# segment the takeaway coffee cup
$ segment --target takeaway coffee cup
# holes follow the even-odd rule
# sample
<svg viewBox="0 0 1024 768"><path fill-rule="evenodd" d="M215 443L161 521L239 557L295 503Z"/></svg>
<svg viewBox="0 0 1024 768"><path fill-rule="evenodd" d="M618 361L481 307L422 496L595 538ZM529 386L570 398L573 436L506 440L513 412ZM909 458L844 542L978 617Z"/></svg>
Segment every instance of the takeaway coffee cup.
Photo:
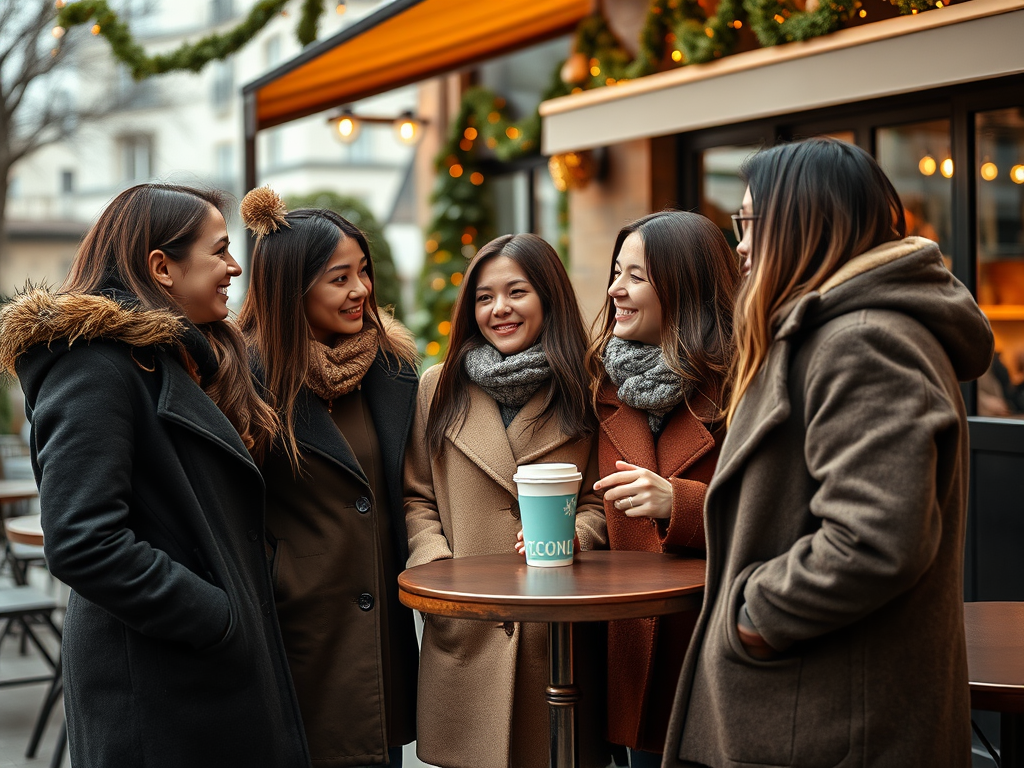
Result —
<svg viewBox="0 0 1024 768"><path fill-rule="evenodd" d="M527 564L532 566L551 567L572 564L577 497L582 477L576 466L569 463L543 463L519 466L512 480L517 484L518 496Z"/></svg>

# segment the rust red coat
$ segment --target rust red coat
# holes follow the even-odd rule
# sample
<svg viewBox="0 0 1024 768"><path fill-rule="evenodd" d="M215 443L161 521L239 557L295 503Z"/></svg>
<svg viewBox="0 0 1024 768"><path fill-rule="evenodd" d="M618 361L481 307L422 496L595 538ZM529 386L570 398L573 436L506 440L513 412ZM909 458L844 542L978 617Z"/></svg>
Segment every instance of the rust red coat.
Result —
<svg viewBox="0 0 1024 768"><path fill-rule="evenodd" d="M602 478L616 471L615 463L618 459L649 469L672 482L673 506L670 519L660 521L645 517L628 517L605 501L609 548L620 550L666 552L704 556L705 545L703 509L705 492L714 472L725 431L723 422L714 422L718 409L709 401L691 404L697 416L683 402L666 417L667 421L657 441L649 428L647 413L620 402L613 385L606 383L598 398L599 434L599 467ZM696 611L662 617L609 622L608 640L608 737L611 742L648 751L661 752L680 670L698 614Z"/></svg>

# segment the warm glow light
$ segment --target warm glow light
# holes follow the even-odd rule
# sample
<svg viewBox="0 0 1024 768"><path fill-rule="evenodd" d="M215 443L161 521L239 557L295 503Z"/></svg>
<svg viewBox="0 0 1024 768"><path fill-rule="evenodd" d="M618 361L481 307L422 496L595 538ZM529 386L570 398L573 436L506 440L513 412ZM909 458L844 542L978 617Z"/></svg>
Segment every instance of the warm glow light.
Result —
<svg viewBox="0 0 1024 768"><path fill-rule="evenodd" d="M464 134L465 139L472 141L476 139L478 135L477 130L473 127L470 126L465 129Z"/></svg>
<svg viewBox="0 0 1024 768"><path fill-rule="evenodd" d="M55 26L51 32L54 38L59 39L63 37L66 31L63 27L59 26Z"/></svg>
<svg viewBox="0 0 1024 768"><path fill-rule="evenodd" d="M922 157L919 163L919 169L922 174L926 176L930 176L934 174L937 169L937 164L934 158L927 154L926 156Z"/></svg>
<svg viewBox="0 0 1024 768"><path fill-rule="evenodd" d="M394 124L396 135L399 141L407 145L413 145L418 141L421 135L421 124L409 114L405 114L398 118Z"/></svg>
<svg viewBox="0 0 1024 768"><path fill-rule="evenodd" d="M484 177L482 173L478 172L473 172L470 177L471 183L476 186L480 186L484 181Z"/></svg>
<svg viewBox="0 0 1024 768"><path fill-rule="evenodd" d="M509 126L505 132L508 138L512 140L518 139L520 136L520 130L513 126Z"/></svg>
<svg viewBox="0 0 1024 768"><path fill-rule="evenodd" d="M494 124L498 122L501 117L500 113L496 111L493 111L488 114L488 119L487 117L489 123Z"/></svg>
<svg viewBox="0 0 1024 768"><path fill-rule="evenodd" d="M714 36L714 31L709 27L705 29L705 33L709 38L713 38Z"/></svg>
<svg viewBox="0 0 1024 768"><path fill-rule="evenodd" d="M683 53L679 50L672 50L671 57L674 62L681 62L683 58Z"/></svg>
<svg viewBox="0 0 1024 768"><path fill-rule="evenodd" d="M91 29L91 31L93 35L97 35L101 32L101 28L99 24L95 24Z"/></svg>
<svg viewBox="0 0 1024 768"><path fill-rule="evenodd" d="M781 15L777 14L773 17L776 22L780 24L784 22L785 18Z"/></svg>
<svg viewBox="0 0 1024 768"><path fill-rule="evenodd" d="M467 232L461 236L461 242L465 245L472 243L473 239L473 235Z"/></svg>
<svg viewBox="0 0 1024 768"><path fill-rule="evenodd" d="M55 0L55 8L59 10L65 7L65 0Z"/></svg>
<svg viewBox="0 0 1024 768"><path fill-rule="evenodd" d="M954 164L951 158L945 158L940 165L940 173L946 178L952 178L954 171Z"/></svg>
<svg viewBox="0 0 1024 768"><path fill-rule="evenodd" d="M431 286L435 291L439 291L445 288L446 282L444 278L440 277L436 277L431 281Z"/></svg>
<svg viewBox="0 0 1024 768"><path fill-rule="evenodd" d="M1024 184L1024 165L1019 164L1012 167L1009 174L1012 181L1018 184Z"/></svg>
<svg viewBox="0 0 1024 768"><path fill-rule="evenodd" d="M441 348L439 343L435 341L430 341L426 346L425 351L428 356L434 356L439 354Z"/></svg>
<svg viewBox="0 0 1024 768"><path fill-rule="evenodd" d="M590 72L592 76L596 77L600 75L601 71L599 66L593 66L590 68Z"/></svg>
<svg viewBox="0 0 1024 768"><path fill-rule="evenodd" d="M449 169L450 175L454 178L459 178L463 173L463 167L457 163L452 165Z"/></svg>
<svg viewBox="0 0 1024 768"><path fill-rule="evenodd" d="M467 152L471 150L473 145L473 142L469 140L464 138L464 139L460 140L459 146L461 150Z"/></svg>
<svg viewBox="0 0 1024 768"><path fill-rule="evenodd" d="M341 141L348 143L354 142L360 132L360 123L353 115L346 115L337 121L336 130L337 134Z"/></svg>
<svg viewBox="0 0 1024 768"><path fill-rule="evenodd" d="M998 168L993 162L987 162L982 164L980 169L980 173L983 179L987 181L993 181L998 175Z"/></svg>
<svg viewBox="0 0 1024 768"><path fill-rule="evenodd" d="M336 12L338 15L342 15L346 12L347 8L344 2L342 2L337 4L336 8Z"/></svg>
<svg viewBox="0 0 1024 768"><path fill-rule="evenodd" d="M859 11L859 14L860 18L865 18L867 15L867 11L863 9Z"/></svg>
<svg viewBox="0 0 1024 768"><path fill-rule="evenodd" d="M438 247L438 243L435 239L431 238L426 241L425 246L427 253L432 253L436 251Z"/></svg>
<svg viewBox="0 0 1024 768"><path fill-rule="evenodd" d="M462 282L464 275L460 272L456 272L452 274L450 279L453 286L459 286Z"/></svg>
<svg viewBox="0 0 1024 768"><path fill-rule="evenodd" d="M451 328L451 323L448 321L443 321L438 324L438 332L443 336L448 336L450 332Z"/></svg>

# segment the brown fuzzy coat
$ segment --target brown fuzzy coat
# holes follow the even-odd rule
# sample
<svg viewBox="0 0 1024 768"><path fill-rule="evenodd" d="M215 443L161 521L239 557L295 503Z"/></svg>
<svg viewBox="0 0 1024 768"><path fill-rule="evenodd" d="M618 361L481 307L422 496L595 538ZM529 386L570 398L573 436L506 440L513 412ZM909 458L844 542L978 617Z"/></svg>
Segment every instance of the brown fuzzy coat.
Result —
<svg viewBox="0 0 1024 768"><path fill-rule="evenodd" d="M918 237L878 247L848 263L821 289L802 298L782 317L766 362L735 413L706 501L707 575L705 601L683 669L666 742L664 766L758 766L843 767L970 766L971 734L962 602L965 517L968 489L968 427L959 382L981 376L992 358L992 333L969 291L949 273L935 244ZM739 641L736 615L745 602L754 626L779 655L771 660L754 659Z"/></svg>
<svg viewBox="0 0 1024 768"><path fill-rule="evenodd" d="M538 391L505 430L496 401L475 385L470 385L468 414L461 430L448 436L442 457L432 460L426 446L427 415L441 369L437 365L423 374L406 461L405 510L410 549L408 567L448 558L512 552L520 524L515 486L511 479L518 464L541 462L571 462L585 474L577 511L577 533L585 550L604 544L604 521L600 499L591 489L598 475L591 459L592 441L572 441L561 433L554 418L535 428L530 423L542 409L545 392ZM420 662L417 754L426 762L446 768L543 768L548 765L548 711L543 692L547 682L546 626L516 623L509 633L502 624L426 616ZM581 736L584 753L594 745L586 736ZM607 761L588 764L584 755L581 766L606 765Z"/></svg>
<svg viewBox="0 0 1024 768"><path fill-rule="evenodd" d="M703 504L706 490L715 469L724 432L722 423L714 424L717 408L707 398L697 397L706 408L696 416L683 403L669 414L656 444L649 427L647 413L620 402L612 385L604 384L597 403L600 428L598 447L600 475L604 477L616 471L615 462L621 460L646 468L671 481L674 503L668 523L645 517L629 517L605 500L609 547L614 550L669 552L704 556ZM696 618L696 611L662 617L608 622L608 737L611 742L650 752L661 752L677 681Z"/></svg>

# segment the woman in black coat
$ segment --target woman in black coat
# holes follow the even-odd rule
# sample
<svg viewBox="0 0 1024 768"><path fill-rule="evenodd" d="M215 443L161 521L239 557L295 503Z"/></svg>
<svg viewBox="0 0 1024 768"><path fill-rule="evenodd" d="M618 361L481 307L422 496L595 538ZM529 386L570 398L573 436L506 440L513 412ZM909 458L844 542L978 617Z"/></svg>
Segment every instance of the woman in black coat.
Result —
<svg viewBox="0 0 1024 768"><path fill-rule="evenodd" d="M274 430L274 416L256 397L238 332L226 322L228 285L241 271L230 253L219 197L182 187L143 185L126 190L109 205L81 245L69 276L59 294L37 289L17 297L0 314L0 364L19 376L32 425L32 458L39 488L46 556L51 572L72 589L65 622L63 652L66 709L72 764L81 768L96 766L300 768L310 763L275 614L263 534L263 482L247 451Z"/></svg>
<svg viewBox="0 0 1024 768"><path fill-rule="evenodd" d="M330 210L310 209L285 213L281 199L267 187L252 190L242 201L244 223L259 235L252 257L252 281L238 321L258 359L266 398L277 407L283 429L272 450L258 457L267 487L266 528L274 553L273 575L277 610L313 763L320 768L352 768L382 764L402 766L402 747L415 739L418 654L412 612L398 601L397 576L409 556L403 508L402 468L416 400L415 345L410 333L375 304L373 265L367 241L355 226Z"/></svg>

